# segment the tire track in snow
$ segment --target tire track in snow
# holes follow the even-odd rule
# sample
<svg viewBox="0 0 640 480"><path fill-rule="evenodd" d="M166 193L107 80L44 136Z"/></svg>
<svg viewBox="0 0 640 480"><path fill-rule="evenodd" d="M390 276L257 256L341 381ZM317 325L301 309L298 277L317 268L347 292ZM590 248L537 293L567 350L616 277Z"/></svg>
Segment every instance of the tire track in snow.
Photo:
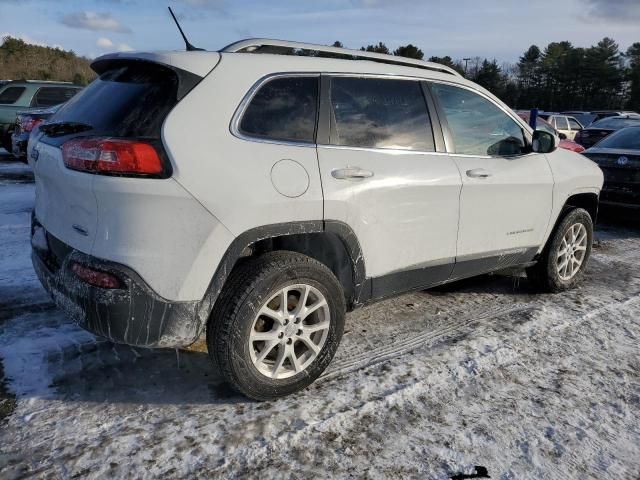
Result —
<svg viewBox="0 0 640 480"><path fill-rule="evenodd" d="M534 310L535 305L519 304L514 306L498 308L491 308L458 318L446 321L436 329L413 335L407 336L396 341L391 344L370 350L330 365L328 370L318 380L328 380L381 363L411 352L419 348L432 344L449 336L460 333L470 325L483 320L499 318L517 312Z"/></svg>
<svg viewBox="0 0 640 480"><path fill-rule="evenodd" d="M335 427L344 431L348 426L358 423L363 415L369 413L373 415L385 408L380 406L402 403L423 393L427 384L432 391L446 388L451 383L459 385L459 378L453 383L451 376L446 377L436 373L426 377L422 377L389 392L385 392L380 395L370 392L369 398L355 408L348 408L333 412L328 411L326 416L293 431L252 442L234 450L231 454L235 459L252 458L254 468L262 462L268 462L271 457L271 452L284 450L304 441L305 436L314 432L325 432ZM522 342L533 342L533 338L546 337L549 331L557 332L570 328L576 328L582 323L605 313L612 314L627 308L640 306L640 292L636 292L624 298L606 304L583 313L576 318L572 312L562 308L562 305L537 305L541 308L556 307L558 316L548 315L538 320L537 333ZM503 345L512 352L506 356L498 349L483 354L476 360L481 370L503 367L515 363L521 355L512 345ZM489 310L474 317L476 319L494 319L507 315L509 310L513 312L528 310L519 306L510 308ZM477 321L468 317L466 319L448 324L451 331L460 330L465 325L469 325ZM222 473L217 469L212 469L208 473ZM221 477L228 478L223 472ZM347 373L345 368L341 373ZM359 369L351 367L353 371ZM441 333L438 338L444 337ZM396 347L395 351L402 350ZM417 350L419 346L411 350ZM389 357L390 360L397 357Z"/></svg>

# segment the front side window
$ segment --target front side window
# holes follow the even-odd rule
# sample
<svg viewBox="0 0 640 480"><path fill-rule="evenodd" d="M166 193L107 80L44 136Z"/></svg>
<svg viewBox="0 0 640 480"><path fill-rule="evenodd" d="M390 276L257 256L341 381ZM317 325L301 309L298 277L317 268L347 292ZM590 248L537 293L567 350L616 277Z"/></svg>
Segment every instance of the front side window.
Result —
<svg viewBox="0 0 640 480"><path fill-rule="evenodd" d="M433 83L432 90L444 113L455 145L455 153L461 154L487 156L505 156L521 154L525 145L524 134L521 126L494 103L476 93L466 89L443 84Z"/></svg>
<svg viewBox="0 0 640 480"><path fill-rule="evenodd" d="M275 140L306 142L314 143L315 139L316 122L318 103L318 76L310 77L295 76L274 79L269 81L254 95L244 113L239 126L241 132L247 135Z"/></svg>
<svg viewBox="0 0 640 480"><path fill-rule="evenodd" d="M401 149L434 152L434 140L427 107L420 83L416 81L388 79L366 78L334 77L331 81L331 127L330 144L355 147Z"/></svg>
<svg viewBox="0 0 640 480"><path fill-rule="evenodd" d="M20 98L22 94L25 90L25 87L6 87L0 94L0 104L8 105L13 104Z"/></svg>
<svg viewBox="0 0 640 480"><path fill-rule="evenodd" d="M569 117L567 117L569 124L572 130L582 130L583 127L582 126L576 119Z"/></svg>

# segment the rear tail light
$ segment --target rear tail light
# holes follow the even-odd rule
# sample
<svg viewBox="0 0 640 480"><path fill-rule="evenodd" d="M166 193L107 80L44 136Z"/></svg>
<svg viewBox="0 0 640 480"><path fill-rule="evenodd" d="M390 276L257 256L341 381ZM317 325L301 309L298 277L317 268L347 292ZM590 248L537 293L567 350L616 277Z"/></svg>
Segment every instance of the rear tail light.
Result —
<svg viewBox="0 0 640 480"><path fill-rule="evenodd" d="M35 127L43 122L43 119L35 119L31 117L27 117L25 118L21 118L19 123L20 127L21 130L25 132L31 132Z"/></svg>
<svg viewBox="0 0 640 480"><path fill-rule="evenodd" d="M84 282L97 287L108 289L117 289L121 288L121 284L118 278L113 275L112 274L84 266L77 263L72 264L72 271Z"/></svg>
<svg viewBox="0 0 640 480"><path fill-rule="evenodd" d="M102 174L131 175L158 175L163 173L163 166L157 152L153 146L147 143L132 140L105 138L86 138L70 140L62 145L62 153L65 166L70 169L92 173Z"/></svg>

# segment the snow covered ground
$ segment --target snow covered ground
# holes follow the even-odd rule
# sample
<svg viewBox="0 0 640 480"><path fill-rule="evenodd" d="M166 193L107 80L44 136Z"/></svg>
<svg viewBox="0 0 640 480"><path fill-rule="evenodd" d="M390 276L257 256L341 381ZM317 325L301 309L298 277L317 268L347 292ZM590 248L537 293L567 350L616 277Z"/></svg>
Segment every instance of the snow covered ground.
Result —
<svg viewBox="0 0 640 480"><path fill-rule="evenodd" d="M108 478L279 477L448 478L484 465L492 479L548 478L553 479L640 479L640 227L622 218L597 230L598 240L584 284L574 291L557 295L539 295L529 290L526 279L492 276L390 299L348 315L345 336L333 364L319 381L299 395L269 403L253 403L227 389L209 363L206 354L137 349L111 344L82 331L53 306L38 283L29 261L29 212L33 203L33 189L26 166L0 161L0 355L7 389L18 398L14 412L0 422L0 478Z"/></svg>

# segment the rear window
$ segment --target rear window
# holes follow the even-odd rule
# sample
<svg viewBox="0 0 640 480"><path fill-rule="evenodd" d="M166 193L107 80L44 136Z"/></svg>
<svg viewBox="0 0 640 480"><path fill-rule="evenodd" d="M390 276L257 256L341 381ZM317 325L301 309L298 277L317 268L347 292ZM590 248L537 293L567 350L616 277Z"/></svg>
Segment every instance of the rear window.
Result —
<svg viewBox="0 0 640 480"><path fill-rule="evenodd" d="M159 65L143 62L127 62L117 64L104 72L87 87L65 104L51 119L50 123L73 122L86 124L92 127L91 135L107 135L115 137L150 138L159 139L163 122L170 111L177 103L178 77L172 70Z"/></svg>
<svg viewBox="0 0 640 480"><path fill-rule="evenodd" d="M629 126L640 125L640 117L636 118L623 118L609 117L595 122L590 126L593 128L614 129L618 129Z"/></svg>
<svg viewBox="0 0 640 480"><path fill-rule="evenodd" d="M640 127L630 127L618 131L599 142L597 146L600 148L623 149L636 150L640 150Z"/></svg>
<svg viewBox="0 0 640 480"><path fill-rule="evenodd" d="M0 104L8 105L13 104L20 98L22 94L25 90L25 87L8 87L1 92L0 93Z"/></svg>
<svg viewBox="0 0 640 480"><path fill-rule="evenodd" d="M31 107L48 107L64 103L71 99L80 89L68 87L41 87L32 100Z"/></svg>

